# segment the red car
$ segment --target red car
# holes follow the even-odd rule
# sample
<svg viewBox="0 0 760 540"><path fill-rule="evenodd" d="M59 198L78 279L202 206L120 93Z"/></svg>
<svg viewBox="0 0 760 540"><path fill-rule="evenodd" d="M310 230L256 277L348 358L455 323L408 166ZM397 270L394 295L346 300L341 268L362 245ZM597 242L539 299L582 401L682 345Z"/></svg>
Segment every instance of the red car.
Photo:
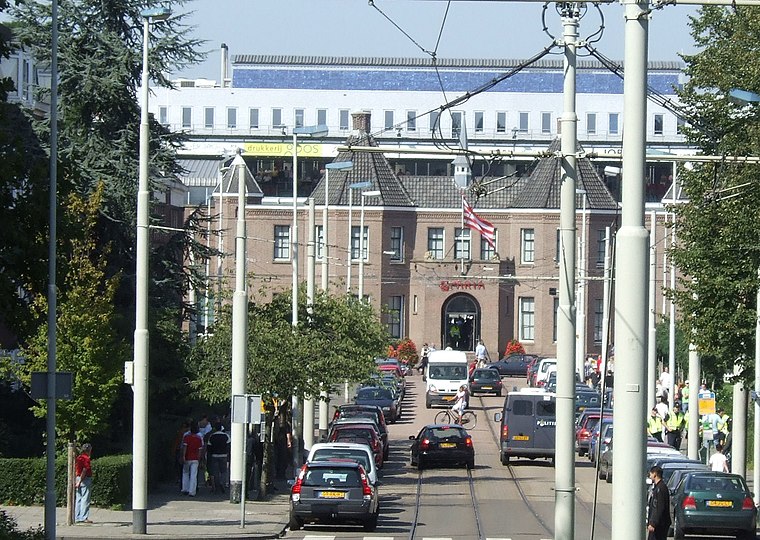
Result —
<svg viewBox="0 0 760 540"><path fill-rule="evenodd" d="M599 422L601 417L601 413L590 413L579 418L580 422L577 427L575 436L576 440L575 446L579 456L583 456L588 450L590 446L590 438L592 433ZM613 418L611 411L609 414L605 412L604 418Z"/></svg>
<svg viewBox="0 0 760 540"><path fill-rule="evenodd" d="M380 436L372 424L352 423L348 424L336 424L332 427L328 437L328 442L350 442L363 444L367 444L372 451L377 467L381 468L383 464L384 452L383 443Z"/></svg>
<svg viewBox="0 0 760 540"><path fill-rule="evenodd" d="M396 374L400 378L404 376L404 375L399 365L390 363L382 364L376 366L380 372L391 372Z"/></svg>

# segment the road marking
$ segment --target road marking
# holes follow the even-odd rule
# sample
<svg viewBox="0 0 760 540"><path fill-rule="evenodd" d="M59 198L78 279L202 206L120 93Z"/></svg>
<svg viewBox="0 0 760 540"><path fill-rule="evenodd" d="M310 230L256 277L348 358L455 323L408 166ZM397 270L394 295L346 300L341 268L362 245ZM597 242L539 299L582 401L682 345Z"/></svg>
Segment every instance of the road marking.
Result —
<svg viewBox="0 0 760 540"><path fill-rule="evenodd" d="M310 535L305 535L302 540L335 540L336 536Z"/></svg>

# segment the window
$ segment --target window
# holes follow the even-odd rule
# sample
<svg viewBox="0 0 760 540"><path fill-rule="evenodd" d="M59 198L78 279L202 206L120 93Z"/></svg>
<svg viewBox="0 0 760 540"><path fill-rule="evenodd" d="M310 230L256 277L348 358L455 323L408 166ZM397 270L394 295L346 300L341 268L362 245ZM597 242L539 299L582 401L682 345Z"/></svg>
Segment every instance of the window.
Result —
<svg viewBox="0 0 760 540"><path fill-rule="evenodd" d="M556 295L553 298L553 323L552 338L553 342L557 343L558 325L558 321L559 299Z"/></svg>
<svg viewBox="0 0 760 540"><path fill-rule="evenodd" d="M272 128L279 128L283 127L282 118L282 109L278 108L274 108L272 111Z"/></svg>
<svg viewBox="0 0 760 540"><path fill-rule="evenodd" d="M288 260L290 257L290 225L275 225L274 232L274 260Z"/></svg>
<svg viewBox="0 0 760 540"><path fill-rule="evenodd" d="M521 263L535 263L535 231L532 229L521 229Z"/></svg>
<svg viewBox="0 0 760 540"><path fill-rule="evenodd" d="M451 117L452 124L451 133L451 138L459 138L461 132L462 126L462 112L452 112Z"/></svg>
<svg viewBox="0 0 760 540"><path fill-rule="evenodd" d="M444 258L444 228L428 228L428 251L432 259L441 260Z"/></svg>
<svg viewBox="0 0 760 540"><path fill-rule="evenodd" d="M249 129L259 129L259 108L250 108L249 111Z"/></svg>
<svg viewBox="0 0 760 540"><path fill-rule="evenodd" d="M404 228L400 226L391 227L391 250L393 253L390 258L391 261L396 262L402 262L404 259Z"/></svg>
<svg viewBox="0 0 760 540"><path fill-rule="evenodd" d="M339 130L345 131L349 129L349 110L345 109L341 109L339 112Z"/></svg>
<svg viewBox="0 0 760 540"><path fill-rule="evenodd" d="M302 109L295 109L294 112L294 126L297 127L303 127L304 125L304 110Z"/></svg>
<svg viewBox="0 0 760 540"><path fill-rule="evenodd" d="M404 296L391 296L387 305L387 325L390 335L395 338L399 338L403 337L403 326Z"/></svg>
<svg viewBox="0 0 760 540"><path fill-rule="evenodd" d="M360 240L359 236L360 226L352 226L351 237L351 259L357 261L359 260L360 246ZM369 244L368 240L368 226L364 226L363 240L364 244L364 260L366 261L368 257Z"/></svg>
<svg viewBox="0 0 760 540"><path fill-rule="evenodd" d="M517 399L513 401L512 414L519 416L533 416L533 401L526 399Z"/></svg>
<svg viewBox="0 0 760 540"><path fill-rule="evenodd" d="M214 129L214 107L204 107L204 127L207 129Z"/></svg>
<svg viewBox="0 0 760 540"><path fill-rule="evenodd" d="M506 124L507 120L506 116L506 112L497 112L496 121L496 129L497 133L506 133Z"/></svg>
<svg viewBox="0 0 760 540"><path fill-rule="evenodd" d="M664 129L664 118L663 114L654 114L654 135L663 135Z"/></svg>
<svg viewBox="0 0 760 540"><path fill-rule="evenodd" d="M541 128L542 134L551 134L552 116L552 112L541 112Z"/></svg>
<svg viewBox="0 0 760 540"><path fill-rule="evenodd" d="M519 132L523 133L527 133L529 129L529 112L519 112Z"/></svg>
<svg viewBox="0 0 760 540"><path fill-rule="evenodd" d="M384 110L384 127L387 131L388 130L392 129L394 125L394 111L390 110L386 110L385 112Z"/></svg>
<svg viewBox="0 0 760 540"><path fill-rule="evenodd" d="M412 132L416 131L416 111L407 111L407 120L406 127L407 131Z"/></svg>
<svg viewBox="0 0 760 540"><path fill-rule="evenodd" d="M476 111L475 114L475 132L478 133L482 133L484 130L484 113L481 111Z"/></svg>
<svg viewBox="0 0 760 540"><path fill-rule="evenodd" d="M554 260L557 264L559 262L561 253L561 233L559 229L556 230L556 234L555 255Z"/></svg>
<svg viewBox="0 0 760 540"><path fill-rule="evenodd" d="M586 118L586 131L588 135L596 134L597 130L596 123L597 118L596 113L587 113Z"/></svg>
<svg viewBox="0 0 760 540"><path fill-rule="evenodd" d="M192 107L182 107L182 128L188 128L188 129L192 127Z"/></svg>
<svg viewBox="0 0 760 540"><path fill-rule="evenodd" d="M168 123L167 116L168 118L168 111L166 106L161 106L159 109L159 123L163 125L167 125Z"/></svg>
<svg viewBox="0 0 760 540"><path fill-rule="evenodd" d="M534 341L535 337L535 302L533 297L521 297L519 300L519 337L520 341Z"/></svg>
<svg viewBox="0 0 760 540"><path fill-rule="evenodd" d="M436 131L439 127L439 111L435 110L430 112L430 119L429 128L431 132Z"/></svg>
<svg viewBox="0 0 760 540"><path fill-rule="evenodd" d="M681 117L676 117L677 123L677 134L683 134L685 128L687 124L685 119Z"/></svg>
<svg viewBox="0 0 760 540"><path fill-rule="evenodd" d="M327 110L325 109L317 109L317 125L327 125Z"/></svg>
<svg viewBox="0 0 760 540"><path fill-rule="evenodd" d="M480 245L480 259L487 261L493 260L496 254L495 248L483 238L481 236ZM498 240L498 231L495 231L496 237L497 242Z"/></svg>
<svg viewBox="0 0 760 540"><path fill-rule="evenodd" d="M455 228L455 259L459 259L471 260L471 251L470 228Z"/></svg>
<svg viewBox="0 0 760 540"><path fill-rule="evenodd" d="M594 343L602 343L603 319L603 299L595 299L594 304L594 322L593 335Z"/></svg>
<svg viewBox="0 0 760 540"><path fill-rule="evenodd" d="M619 113L609 113L609 119L608 117L609 125L609 133L613 135L619 134Z"/></svg>
<svg viewBox="0 0 760 540"><path fill-rule="evenodd" d="M605 254L606 234L606 229L602 229L597 231L597 254L596 263L597 267L604 267Z"/></svg>
<svg viewBox="0 0 760 540"><path fill-rule="evenodd" d="M315 228L316 255L316 259L321 260L324 258L324 244L325 246L324 237L324 229L322 225L316 225Z"/></svg>
<svg viewBox="0 0 760 540"><path fill-rule="evenodd" d="M233 107L227 109L227 129L235 129L237 126L237 108L231 108Z"/></svg>

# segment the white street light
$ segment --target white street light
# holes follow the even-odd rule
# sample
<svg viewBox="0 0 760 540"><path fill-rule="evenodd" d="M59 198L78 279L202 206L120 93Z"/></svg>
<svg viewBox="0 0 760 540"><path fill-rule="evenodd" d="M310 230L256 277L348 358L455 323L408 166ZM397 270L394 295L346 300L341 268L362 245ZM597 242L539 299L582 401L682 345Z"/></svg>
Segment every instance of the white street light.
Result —
<svg viewBox="0 0 760 540"><path fill-rule="evenodd" d="M582 229L580 241L580 254L578 263L578 281L576 301L577 306L576 313L576 327L577 331L576 352L576 369L583 379L585 375L586 335L586 308L587 304L586 295L586 268L587 246L586 240L587 202L587 190L580 188L575 190L576 195L580 195L582 199Z"/></svg>
<svg viewBox="0 0 760 540"><path fill-rule="evenodd" d="M352 214L353 196L354 190L368 188L373 184L369 181L365 181L361 182L357 182L349 185L349 199L348 222L348 241L347 264L347 274L346 289L350 294L351 288L352 262Z"/></svg>
<svg viewBox="0 0 760 540"><path fill-rule="evenodd" d="M322 225L323 229L322 271L321 284L322 291L327 291L329 284L329 252L328 231L329 221L328 217L329 205L329 175L331 170L345 171L353 169L353 161L344 161L342 162L334 162L326 164L325 179L325 199L323 213L323 221Z"/></svg>
<svg viewBox="0 0 760 540"><path fill-rule="evenodd" d="M150 27L151 23L167 19L172 14L168 8L154 8L141 11L144 20L143 29L143 43L141 103L141 117L139 139L139 170L137 206L136 253L136 314L134 338L133 467L133 494L132 498L133 518L133 534L147 534L147 519L148 399L149 343L148 320L149 249L149 187L148 174L150 133L148 112L149 98L149 81L148 60Z"/></svg>
<svg viewBox="0 0 760 540"><path fill-rule="evenodd" d="M381 195L380 190L374 190L372 191L365 191L361 192L361 205L360 224L359 237L360 241L359 260L359 284L358 295L360 302L364 302L364 271L365 249L368 249L365 245L364 225L365 211L365 199L368 197L376 197Z"/></svg>

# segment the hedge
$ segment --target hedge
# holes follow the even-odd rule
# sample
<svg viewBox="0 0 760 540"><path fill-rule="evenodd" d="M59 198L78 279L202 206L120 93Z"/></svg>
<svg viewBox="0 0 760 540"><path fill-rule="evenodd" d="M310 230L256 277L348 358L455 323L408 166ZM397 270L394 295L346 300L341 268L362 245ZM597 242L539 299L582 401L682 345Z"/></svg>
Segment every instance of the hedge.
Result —
<svg viewBox="0 0 760 540"><path fill-rule="evenodd" d="M0 539L5 540L45 540L46 536L42 527L38 527L26 530L19 530L15 519L4 512L0 510Z"/></svg>
<svg viewBox="0 0 760 540"><path fill-rule="evenodd" d="M44 503L46 484L46 458L0 458L0 503L7 505L36 505ZM118 455L92 459L93 477L92 504L107 507L126 504L130 501L132 466L131 455ZM65 505L66 489L66 458L58 458L56 462L56 493L57 505L61 506Z"/></svg>

